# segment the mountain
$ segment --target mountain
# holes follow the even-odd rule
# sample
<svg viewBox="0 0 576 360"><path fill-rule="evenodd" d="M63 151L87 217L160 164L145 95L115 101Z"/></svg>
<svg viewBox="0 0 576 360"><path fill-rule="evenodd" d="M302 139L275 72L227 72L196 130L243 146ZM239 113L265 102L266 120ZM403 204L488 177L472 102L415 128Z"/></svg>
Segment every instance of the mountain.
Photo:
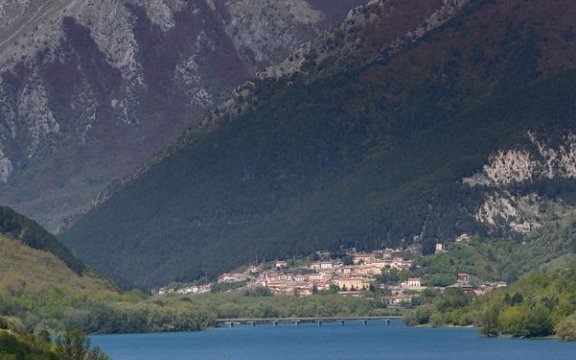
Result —
<svg viewBox="0 0 576 360"><path fill-rule="evenodd" d="M435 242L451 241L464 232L519 237L569 213L574 204L574 156L576 32L573 22L576 4L567 0L438 2L438 6L454 5L439 12L424 2L414 0L410 8L400 1L377 1L349 16L370 19L346 29L345 39L365 38L354 35L388 30L389 19L414 19L413 31L401 31L396 36L374 35L368 45L356 48L348 41L329 51L331 59L264 74L239 89L206 123L203 131L192 131L141 170L106 194L104 200L59 237L78 255L104 272L144 287L214 275L245 262L311 253L317 250L355 247L359 249L420 244L426 254L432 251ZM347 61L350 51L372 55L352 61Z"/></svg>
<svg viewBox="0 0 576 360"><path fill-rule="evenodd" d="M66 219L89 208L93 198L113 180L128 174L160 149L173 142L184 129L195 126L203 113L219 104L229 91L245 81L251 73L282 60L292 50L342 21L350 9L365 2L361 0L257 0L131 0L123 1L59 0L37 1L5 0L0 3L0 201L35 219L53 231L57 231Z"/></svg>

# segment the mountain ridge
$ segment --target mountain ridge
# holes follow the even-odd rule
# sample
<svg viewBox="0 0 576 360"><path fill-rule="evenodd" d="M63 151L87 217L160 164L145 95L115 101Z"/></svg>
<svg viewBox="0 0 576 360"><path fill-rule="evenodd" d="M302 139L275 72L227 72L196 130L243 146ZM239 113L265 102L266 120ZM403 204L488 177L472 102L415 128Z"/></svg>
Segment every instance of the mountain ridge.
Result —
<svg viewBox="0 0 576 360"><path fill-rule="evenodd" d="M88 208L91 200L114 179L125 175L176 138L184 128L196 125L205 112L215 107L229 91L247 79L249 74L281 59L294 47L340 21L349 9L364 2L360 0L336 0L328 7L323 0L258 1L238 0L130 0L125 2L76 0L42 2L6 0L0 9L0 21L10 19L12 29L0 26L0 42L4 39L0 54L0 202L11 206L56 231L65 219Z"/></svg>

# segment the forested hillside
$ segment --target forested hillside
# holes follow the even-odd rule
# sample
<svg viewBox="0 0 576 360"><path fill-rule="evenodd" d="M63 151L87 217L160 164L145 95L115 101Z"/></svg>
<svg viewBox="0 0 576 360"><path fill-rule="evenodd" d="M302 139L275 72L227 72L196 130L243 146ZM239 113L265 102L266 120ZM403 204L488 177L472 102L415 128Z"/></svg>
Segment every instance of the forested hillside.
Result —
<svg viewBox="0 0 576 360"><path fill-rule="evenodd" d="M528 156L539 157L530 133L552 148L571 147L570 136L576 124L573 20L576 5L570 1L474 1L464 12L397 53L385 53L366 64L313 80L297 73L284 78L258 81L254 91L258 99L251 110L220 124L214 131L193 136L81 219L60 238L85 260L110 275L144 286L214 275L246 262L310 253L320 249L356 248L363 249L420 243L427 253L436 241L450 241L463 232L494 235L527 236L510 225L509 218L491 209L490 217L482 217L486 199L502 190L511 196L536 193L535 203L566 210L572 206L574 182L572 173L553 173L507 184L510 188L491 183L471 184L463 180L481 172L494 155L509 149L526 149ZM524 220L535 227L544 225L546 215L564 216L566 212L543 209L537 219Z"/></svg>
<svg viewBox="0 0 576 360"><path fill-rule="evenodd" d="M44 229L30 220L6 207L0 214L0 224L4 224L0 240L0 355L18 353L18 359L26 359L48 349L44 345L53 350L51 344L35 343L50 335L59 335L71 329L78 329L88 333L102 333L172 331L188 331L202 329L212 325L215 317L207 307L172 299L160 304L150 301L140 291L120 292L113 281L87 268L76 258L72 258L82 271L78 273L53 252L54 248L64 255L71 253ZM26 331L44 335L39 338L27 337ZM4 331L7 323L15 324L14 331Z"/></svg>
<svg viewBox="0 0 576 360"><path fill-rule="evenodd" d="M409 325L428 324L435 326L458 325L474 325L480 327L480 332L487 336L508 335L516 337L544 337L554 335L564 340L576 341L576 300L573 296L576 292L576 263L572 262L555 269L530 274L522 278L511 287L504 290L499 290L485 297L477 297L466 295L460 291L448 291L429 304L423 305L405 315L404 319Z"/></svg>
<svg viewBox="0 0 576 360"><path fill-rule="evenodd" d="M52 253L64 262L70 269L79 274L85 271L85 265L78 259L50 233L37 223L7 207L0 207L0 234L7 236L20 241L25 245L35 249L47 251Z"/></svg>

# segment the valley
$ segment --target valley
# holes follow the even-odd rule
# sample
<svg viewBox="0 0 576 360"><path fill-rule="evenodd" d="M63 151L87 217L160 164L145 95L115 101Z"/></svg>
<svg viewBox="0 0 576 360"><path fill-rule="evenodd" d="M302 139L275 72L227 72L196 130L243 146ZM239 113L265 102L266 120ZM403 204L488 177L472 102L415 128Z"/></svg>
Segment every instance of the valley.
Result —
<svg viewBox="0 0 576 360"><path fill-rule="evenodd" d="M238 319L324 319L401 317L409 326L476 327L482 335L576 340L576 23L576 3L572 0L72 0L6 0L0 4L0 359L57 358L67 342L90 350L84 334L173 333L211 329ZM93 358L105 360L106 356L93 349Z"/></svg>

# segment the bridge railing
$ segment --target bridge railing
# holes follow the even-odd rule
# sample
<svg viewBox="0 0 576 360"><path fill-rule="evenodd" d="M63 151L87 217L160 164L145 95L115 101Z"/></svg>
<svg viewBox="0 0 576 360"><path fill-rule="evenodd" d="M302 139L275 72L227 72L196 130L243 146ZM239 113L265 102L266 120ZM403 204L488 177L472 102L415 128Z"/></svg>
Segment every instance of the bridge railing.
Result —
<svg viewBox="0 0 576 360"><path fill-rule="evenodd" d="M398 320L402 318L401 316L372 316L370 317L302 317L280 318L230 318L216 319L216 325L223 325L232 327L236 325L250 325L255 326L258 324L269 324L276 326L281 323L291 323L298 326L302 323L316 323L319 327L324 323L330 323L328 322L338 323L343 326L345 322L352 321L360 321L363 325L367 325L369 321L383 321L389 325L391 320Z"/></svg>

